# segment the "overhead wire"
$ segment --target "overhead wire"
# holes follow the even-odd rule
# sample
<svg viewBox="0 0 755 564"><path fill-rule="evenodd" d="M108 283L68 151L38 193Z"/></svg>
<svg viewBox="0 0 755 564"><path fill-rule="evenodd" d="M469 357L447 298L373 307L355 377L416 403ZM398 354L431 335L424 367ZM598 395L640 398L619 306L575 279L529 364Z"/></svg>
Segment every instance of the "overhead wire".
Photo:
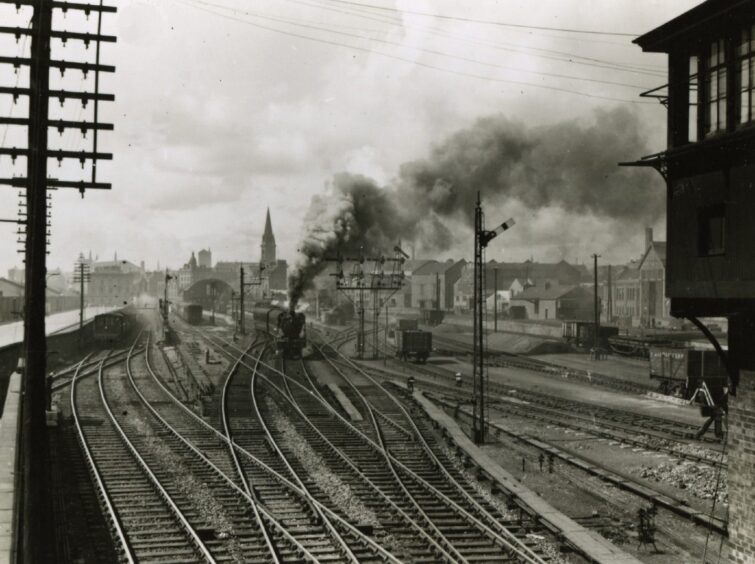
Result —
<svg viewBox="0 0 755 564"><path fill-rule="evenodd" d="M485 45L494 49L518 52L529 50L557 55L559 57L542 57L571 63L592 66L588 63L598 63L607 66L599 68L614 68L621 70L650 74L665 77L665 67L651 64L640 64L619 62L583 56L578 54L559 50L534 47L501 41L481 40L474 41L466 37L433 27L408 25L398 16L385 15L334 7L305 0L286 0L287 2L354 16L374 21L382 22L425 31L438 35L452 38L461 41ZM616 45L630 46L628 44L612 43ZM401 10L396 13L403 13ZM575 60L580 59L585 62Z"/></svg>
<svg viewBox="0 0 755 564"><path fill-rule="evenodd" d="M554 31L568 33L609 36L636 37L641 34L626 32L616 32L604 31L529 25L491 20L487 20L460 16L455 16L405 9L400 10L396 8L358 2L351 0L327 0L334 3L343 4L382 11L388 11L433 18L504 27L519 28L542 31Z"/></svg>
<svg viewBox="0 0 755 564"><path fill-rule="evenodd" d="M585 97L642 105L654 104L655 103L641 100L635 100L597 94L561 87L518 80L482 75L470 72L451 69L385 52L314 36L269 26L253 21L213 10L214 4L200 0L174 0L177 2L219 17L268 31L310 41L372 54L405 62L410 64L451 74L493 82L503 83L537 88L573 94ZM236 13L244 11L232 8L222 7ZM633 88L644 88L639 86L632 85ZM263 19L271 19L269 16Z"/></svg>
<svg viewBox="0 0 755 564"><path fill-rule="evenodd" d="M509 67L441 51L419 47L405 46L400 43L379 38L368 38L362 35L328 29L309 23L301 23L289 18L279 18L244 9L237 9L204 0L192 0L197 3L210 6L267 20L325 32L357 39L363 39L392 46L405 48L430 54L503 70L580 81L609 85L626 87L641 90L645 90L651 86L643 86L622 82L567 75Z"/></svg>

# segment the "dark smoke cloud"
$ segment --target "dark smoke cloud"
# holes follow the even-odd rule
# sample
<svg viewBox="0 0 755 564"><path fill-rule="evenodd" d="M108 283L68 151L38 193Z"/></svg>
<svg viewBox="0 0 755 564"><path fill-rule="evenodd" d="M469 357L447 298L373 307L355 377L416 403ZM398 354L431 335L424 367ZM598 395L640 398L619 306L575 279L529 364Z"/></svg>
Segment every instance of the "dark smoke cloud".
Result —
<svg viewBox="0 0 755 564"><path fill-rule="evenodd" d="M618 167L617 162L647 153L647 135L636 114L624 108L596 111L590 123L571 121L531 128L500 115L479 119L470 128L459 131L432 148L428 158L402 164L396 179L383 188L367 177L343 173L335 176L329 184L329 194L313 198L306 219L299 260L290 279L290 302L295 304L323 267L323 256L358 252L361 247L367 253L390 251L399 239L420 242L426 251L444 251L453 244L453 235L448 226L449 219L472 225L474 204L479 190L488 206L515 201L532 210L548 207L613 219L619 222L655 222L663 211L663 192L656 174L645 169Z"/></svg>

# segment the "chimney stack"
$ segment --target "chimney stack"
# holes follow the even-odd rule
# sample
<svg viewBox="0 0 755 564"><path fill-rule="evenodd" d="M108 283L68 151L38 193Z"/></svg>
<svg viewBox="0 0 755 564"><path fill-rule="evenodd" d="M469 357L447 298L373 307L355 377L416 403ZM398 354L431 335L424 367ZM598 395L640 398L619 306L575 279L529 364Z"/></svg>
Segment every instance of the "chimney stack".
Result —
<svg viewBox="0 0 755 564"><path fill-rule="evenodd" d="M648 248L652 245L653 241L653 231L652 227L646 227L645 230L645 246L643 252L647 251Z"/></svg>

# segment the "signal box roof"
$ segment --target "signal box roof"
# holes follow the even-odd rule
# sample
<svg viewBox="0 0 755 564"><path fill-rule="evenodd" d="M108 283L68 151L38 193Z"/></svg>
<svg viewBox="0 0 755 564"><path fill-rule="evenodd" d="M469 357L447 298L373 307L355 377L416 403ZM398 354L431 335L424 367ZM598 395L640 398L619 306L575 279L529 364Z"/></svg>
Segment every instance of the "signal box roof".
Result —
<svg viewBox="0 0 755 564"><path fill-rule="evenodd" d="M633 41L647 52L669 53L677 44L688 44L709 33L716 33L720 30L736 29L751 20L755 4L755 0L706 0L706 1L658 27L644 34Z"/></svg>

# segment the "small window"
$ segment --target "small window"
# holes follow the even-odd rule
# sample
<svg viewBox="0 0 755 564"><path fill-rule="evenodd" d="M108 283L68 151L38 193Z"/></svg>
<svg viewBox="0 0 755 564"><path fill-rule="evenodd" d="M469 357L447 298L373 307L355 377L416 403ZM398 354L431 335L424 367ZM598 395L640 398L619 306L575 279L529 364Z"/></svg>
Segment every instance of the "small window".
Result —
<svg viewBox="0 0 755 564"><path fill-rule="evenodd" d="M725 253L725 232L726 228L725 213L725 207L722 203L718 205L704 207L699 210L698 219L698 247L700 256L708 256L721 255Z"/></svg>

